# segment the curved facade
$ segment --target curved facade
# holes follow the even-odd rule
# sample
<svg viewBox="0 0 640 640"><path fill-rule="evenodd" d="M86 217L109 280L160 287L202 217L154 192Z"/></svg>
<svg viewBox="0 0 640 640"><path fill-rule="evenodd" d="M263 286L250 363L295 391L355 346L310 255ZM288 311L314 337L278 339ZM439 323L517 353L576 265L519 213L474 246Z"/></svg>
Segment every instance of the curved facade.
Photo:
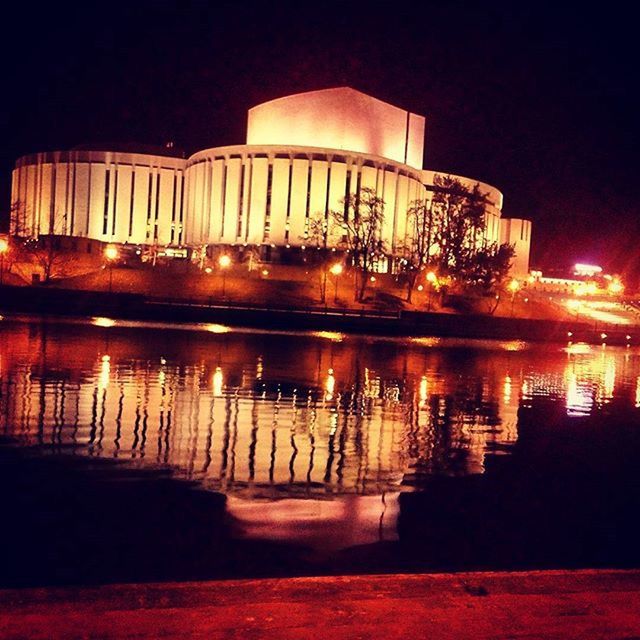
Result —
<svg viewBox="0 0 640 640"><path fill-rule="evenodd" d="M256 106L249 111L247 144L207 149L186 158L138 153L78 150L41 153L20 158L13 173L12 233L30 236L48 234L84 237L105 242L172 246L234 245L305 246L310 218L341 208L341 198L371 187L386 202L382 239L391 255L408 243L407 212L411 200L429 200L438 187L437 172L421 169L425 119L346 87L289 96ZM498 243L509 234L501 217L503 195L493 187L468 178L453 176L470 189L478 185L487 200L484 240ZM529 240L520 238L517 263L522 270L528 263ZM327 239L327 247L336 247L341 239L336 229Z"/></svg>
<svg viewBox="0 0 640 640"><path fill-rule="evenodd" d="M84 237L106 242L141 244L182 244L184 208L182 198L185 186L185 159L129 153L77 150L34 154L20 158L13 173L12 198L15 208L12 232L32 236L52 234Z"/></svg>
<svg viewBox="0 0 640 640"><path fill-rule="evenodd" d="M347 87L342 87L286 96L254 107L248 112L247 145L282 145L322 147L379 156L419 169L422 165L424 146L425 118L409 112Z"/></svg>
<svg viewBox="0 0 640 640"><path fill-rule="evenodd" d="M386 202L385 217L382 238L390 248L404 240L406 232L406 212L409 202L422 196L424 189L419 171L380 157L307 147L243 145L210 149L196 154L187 161L186 240L187 244L268 244L276 246L305 246L310 217L319 214L328 216L329 211L340 209L340 199L365 187L374 189ZM327 246L337 246L339 237L328 237Z"/></svg>

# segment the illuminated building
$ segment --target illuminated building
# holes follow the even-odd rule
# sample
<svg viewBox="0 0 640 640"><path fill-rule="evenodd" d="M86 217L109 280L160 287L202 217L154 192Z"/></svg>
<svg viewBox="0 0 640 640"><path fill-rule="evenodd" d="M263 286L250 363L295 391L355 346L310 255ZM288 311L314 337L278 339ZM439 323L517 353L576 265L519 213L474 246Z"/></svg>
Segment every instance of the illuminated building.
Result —
<svg viewBox="0 0 640 640"><path fill-rule="evenodd" d="M248 111L247 144L206 149L184 158L170 156L170 149L156 155L109 150L77 150L42 153L20 157L13 173L12 200L15 208L11 232L35 236L50 234L93 239L108 243L186 247L260 245L266 259L276 259L285 250L302 250L308 240L309 217L340 210L345 195L358 194L362 188L373 188L386 204L382 236L389 254L396 254L410 242L407 212L411 200L429 200L438 187L438 176L450 175L423 169L425 119L345 86L289 96L258 105ZM501 219L503 195L495 188L472 179L454 176L470 190L477 184L486 197L483 241L491 243L510 242L516 245L515 275L527 274L531 227L529 220ZM342 239L338 230L326 237L327 248L336 247Z"/></svg>

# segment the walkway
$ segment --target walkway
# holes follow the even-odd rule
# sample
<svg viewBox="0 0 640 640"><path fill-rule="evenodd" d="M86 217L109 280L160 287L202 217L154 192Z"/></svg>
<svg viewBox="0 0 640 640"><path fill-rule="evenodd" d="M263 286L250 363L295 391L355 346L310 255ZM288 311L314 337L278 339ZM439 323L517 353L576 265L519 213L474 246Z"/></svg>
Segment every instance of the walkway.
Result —
<svg viewBox="0 0 640 640"><path fill-rule="evenodd" d="M119 585L79 589L44 589L0 592L0 638L172 638L243 639L355 638L415 639L420 638L456 639L557 638L562 640L600 638L609 640L640 638L640 571L552 571L521 573L469 573L434 575L367 576L137 585Z"/></svg>

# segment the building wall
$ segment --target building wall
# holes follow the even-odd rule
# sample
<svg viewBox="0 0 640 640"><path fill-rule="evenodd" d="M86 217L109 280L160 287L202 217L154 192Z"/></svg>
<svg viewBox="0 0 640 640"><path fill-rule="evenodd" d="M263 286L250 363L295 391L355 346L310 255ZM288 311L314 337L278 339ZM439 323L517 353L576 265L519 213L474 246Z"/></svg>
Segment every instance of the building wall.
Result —
<svg viewBox="0 0 640 640"><path fill-rule="evenodd" d="M263 244L278 246L302 246L309 243L308 232L309 219L319 214L328 217L331 210L341 210L343 197L362 188L372 188L386 202L382 236L388 252L395 253L410 241L410 228L407 224L407 210L412 200L432 198L436 173L431 171L417 171L406 165L376 156L325 149L276 145L251 146L239 145L211 149L196 153L187 160L160 156L90 151L51 152L22 157L18 162L13 175L13 200L19 204L19 220L13 224L28 234L55 234L90 238L105 242L166 245ZM454 175L469 189L478 184L487 198L487 221L485 239L500 242L500 213L502 194L492 186ZM327 239L328 247L336 246L341 240L340 230L334 227Z"/></svg>
<svg viewBox="0 0 640 640"><path fill-rule="evenodd" d="M371 188L386 202L382 234L387 253L397 254L412 241L406 214L412 200L432 200L438 176L448 175L421 169L425 119L344 86L285 97L253 107L249 112L247 140L250 144L206 149L186 159L139 153L76 150L36 154L20 158L13 173L12 202L18 207L12 219L12 233L28 235L54 234L89 238L103 242L192 246L250 244L280 246L303 246L309 243L309 220L319 215L328 219L330 212L344 208L341 200L363 188ZM484 243L510 242L516 244L516 272L527 272L531 226L529 221L501 221L503 195L492 186L459 176L452 176L470 190L477 186L486 197ZM341 229L334 224L325 241L333 248L341 242Z"/></svg>
<svg viewBox="0 0 640 640"><path fill-rule="evenodd" d="M434 191L437 178L452 178L456 180L466 189L470 191L477 186L479 190L485 197L485 228L482 240L483 242L501 244L501 230L500 226L503 201L503 194L496 188L488 184L466 177L427 170L422 171L422 180L427 189L427 200L431 201Z"/></svg>
<svg viewBox="0 0 640 640"><path fill-rule="evenodd" d="M407 239L406 213L410 200L424 197L424 188L420 180L420 173L406 166L377 157L353 153L343 154L335 150L298 147L240 145L211 149L197 153L188 160L186 169L187 187L186 227L185 242L192 245L217 244L271 244L277 246L302 246L309 243L307 235L310 218L319 215L328 217L330 211L342 209L341 199L347 194L356 192L357 186L374 189L386 203L383 239L389 249L396 248ZM328 239L328 246L335 246L340 240L339 234L333 232Z"/></svg>
<svg viewBox="0 0 640 640"><path fill-rule="evenodd" d="M501 219L500 229L501 233L501 242L514 245L515 253L511 270L511 275L516 278L521 277L526 277L529 272L529 259L531 239L531 221L522 219L508 218Z"/></svg>
<svg viewBox="0 0 640 640"><path fill-rule="evenodd" d="M347 87L340 87L282 97L253 107L248 114L247 145L280 145L328 148L380 156L416 168L422 168L425 127L425 118L409 112Z"/></svg>
<svg viewBox="0 0 640 640"><path fill-rule="evenodd" d="M12 178L12 204L16 209L12 222L11 232L15 234L36 235L51 234L87 237L106 242L146 244L180 244L184 230L182 198L185 160L177 158L139 154L93 151L63 151L24 156L18 160Z"/></svg>

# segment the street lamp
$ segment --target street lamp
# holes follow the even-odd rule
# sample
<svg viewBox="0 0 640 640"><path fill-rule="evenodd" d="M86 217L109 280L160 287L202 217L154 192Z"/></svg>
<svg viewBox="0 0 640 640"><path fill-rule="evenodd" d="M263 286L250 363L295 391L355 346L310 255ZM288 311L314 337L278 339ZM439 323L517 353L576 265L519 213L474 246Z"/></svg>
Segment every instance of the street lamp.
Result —
<svg viewBox="0 0 640 640"><path fill-rule="evenodd" d="M109 245L105 248L104 255L108 263L109 269L109 293L113 292L112 291L112 279L113 265L114 261L118 259L119 253L117 248L113 245Z"/></svg>
<svg viewBox="0 0 640 640"><path fill-rule="evenodd" d="M509 282L508 287L512 294L511 299L511 317L513 317L515 296L520 287L520 283L517 279L513 279Z"/></svg>
<svg viewBox="0 0 640 640"><path fill-rule="evenodd" d="M431 311L431 303L433 290L438 279L436 273L433 271L429 271L426 275L426 279L429 283L428 309L426 310Z"/></svg>
<svg viewBox="0 0 640 640"><path fill-rule="evenodd" d="M8 241L4 238L0 238L0 287L3 283L4 263L4 257L6 253L7 253L9 249L9 245Z"/></svg>
<svg viewBox="0 0 640 640"><path fill-rule="evenodd" d="M226 271L231 264L231 259L228 255L224 254L219 257L218 262L219 266L222 270L223 280L222 294L223 298L226 297Z"/></svg>
<svg viewBox="0 0 640 640"><path fill-rule="evenodd" d="M338 299L338 279L343 271L343 267L341 263L336 263L331 266L330 271L334 278L335 289L334 298L334 303L337 303Z"/></svg>

